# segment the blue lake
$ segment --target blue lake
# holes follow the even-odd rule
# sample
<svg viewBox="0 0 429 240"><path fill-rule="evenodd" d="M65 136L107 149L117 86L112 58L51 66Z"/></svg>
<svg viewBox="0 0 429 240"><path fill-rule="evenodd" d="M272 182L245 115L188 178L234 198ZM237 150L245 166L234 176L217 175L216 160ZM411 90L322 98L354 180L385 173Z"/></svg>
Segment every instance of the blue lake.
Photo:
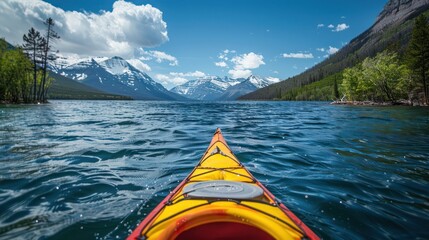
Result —
<svg viewBox="0 0 429 240"><path fill-rule="evenodd" d="M279 199L323 239L429 239L429 108L332 106L324 102L182 102L108 101L53 101L46 105L0 106L0 239L124 239L136 226L194 167L204 152L216 128L220 127L228 143L238 158Z"/></svg>

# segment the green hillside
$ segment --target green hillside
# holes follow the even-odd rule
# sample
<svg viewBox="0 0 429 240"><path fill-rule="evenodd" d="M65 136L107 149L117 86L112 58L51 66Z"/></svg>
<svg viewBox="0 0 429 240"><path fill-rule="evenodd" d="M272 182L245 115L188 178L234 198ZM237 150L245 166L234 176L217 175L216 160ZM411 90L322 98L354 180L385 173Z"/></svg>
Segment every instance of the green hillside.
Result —
<svg viewBox="0 0 429 240"><path fill-rule="evenodd" d="M406 18L399 22L395 22L380 30L375 31L374 28L377 23L367 30L352 40L335 54L330 56L329 58L304 72L298 75L248 94L240 97L240 100L273 100L277 99L290 100L332 100L331 95L319 95L320 91L316 95L312 94L304 96L298 93L308 92L316 85L306 86L324 79L333 75L337 76L339 81L341 81L340 73L345 69L354 66L368 57L373 57L378 53L388 49L398 52L400 56L405 52L408 42L410 41L413 25L415 18L421 14L429 15L429 4L423 8L420 8ZM305 89L297 90L305 86Z"/></svg>
<svg viewBox="0 0 429 240"><path fill-rule="evenodd" d="M50 72L49 76L55 79L53 81L48 91L48 99L69 99L102 100L130 100L131 98L129 97L111 94L105 93L88 86L57 74Z"/></svg>
<svg viewBox="0 0 429 240"><path fill-rule="evenodd" d="M295 101L293 100L302 101L331 101L337 99L341 96L341 92L339 92L341 88L342 78L342 72L339 72L326 77L319 81L306 85L302 87L294 88L284 93L281 93L279 97L274 100L282 100ZM337 90L337 94L336 92L335 88Z"/></svg>

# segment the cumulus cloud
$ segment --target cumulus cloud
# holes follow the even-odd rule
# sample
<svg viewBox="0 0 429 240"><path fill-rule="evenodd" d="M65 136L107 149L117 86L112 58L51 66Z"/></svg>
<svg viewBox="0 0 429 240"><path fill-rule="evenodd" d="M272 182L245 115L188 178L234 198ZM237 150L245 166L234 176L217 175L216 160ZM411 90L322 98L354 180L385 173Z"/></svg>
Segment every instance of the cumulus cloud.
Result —
<svg viewBox="0 0 429 240"><path fill-rule="evenodd" d="M227 72L231 75L232 78L248 78L251 74L252 76L252 71L248 69L232 69Z"/></svg>
<svg viewBox="0 0 429 240"><path fill-rule="evenodd" d="M233 69L229 70L228 72L232 77L233 78L246 78L252 75L252 71L249 69L255 69L260 67L260 66L266 64L263 60L263 56L251 52L249 53L236 56L231 59L231 62L235 64Z"/></svg>
<svg viewBox="0 0 429 240"><path fill-rule="evenodd" d="M344 23L340 24L338 24L335 29L331 30L334 32L338 32L343 31L349 28L349 25L348 25Z"/></svg>
<svg viewBox="0 0 429 240"><path fill-rule="evenodd" d="M318 51L324 52L325 50L325 48L316 48L317 52Z"/></svg>
<svg viewBox="0 0 429 240"><path fill-rule="evenodd" d="M327 51L328 54L332 54L336 53L339 49L334 47L329 46L329 49Z"/></svg>
<svg viewBox="0 0 429 240"><path fill-rule="evenodd" d="M321 23L322 24L318 24L317 27L317 28L321 28L325 26L325 25Z"/></svg>
<svg viewBox="0 0 429 240"><path fill-rule="evenodd" d="M158 81L162 84L168 89L170 89L178 85L184 84L190 80L197 78L202 78L208 76L204 72L196 70L197 71L184 73L182 72L171 72L167 74L156 74L154 79Z"/></svg>
<svg viewBox="0 0 429 240"><path fill-rule="evenodd" d="M55 29L61 37L54 46L63 53L77 54L81 56L106 56L110 57L118 55L127 58L134 58L135 49L141 47L152 47L157 46L169 40L167 32L167 25L164 21L160 10L150 5L138 5L124 1L118 1L114 2L112 11L103 11L99 13L95 13L71 11L65 11L41 0L10 0L6 1L0 1L0 22L2 23L0 29L0 35L5 36L7 40L16 44L22 42L22 35L27 32L30 27L34 27L40 31L44 31L45 27L42 22L49 17L53 18L56 24Z"/></svg>
<svg viewBox="0 0 429 240"><path fill-rule="evenodd" d="M330 24L329 23L328 28L334 28L336 27L332 24Z"/></svg>
<svg viewBox="0 0 429 240"><path fill-rule="evenodd" d="M281 80L279 78L273 77L267 77L266 79L271 82L274 83L278 82Z"/></svg>
<svg viewBox="0 0 429 240"><path fill-rule="evenodd" d="M239 70L248 69L252 69L259 68L259 66L264 65L263 56L261 55L256 54L252 52L250 52L250 53L237 56L233 58L232 57L231 63L232 61L235 65L234 69L241 69Z"/></svg>
<svg viewBox="0 0 429 240"><path fill-rule="evenodd" d="M170 72L170 75L174 77L192 77L201 78L206 76L207 75L203 72L196 70L198 71L184 73L176 72Z"/></svg>
<svg viewBox="0 0 429 240"><path fill-rule="evenodd" d="M313 54L309 53L284 53L283 56L285 58L296 58L305 59L314 58Z"/></svg>
<svg viewBox="0 0 429 240"><path fill-rule="evenodd" d="M227 68L228 66L226 62L222 61L218 62L215 62L215 65L219 67L223 67Z"/></svg>
<svg viewBox="0 0 429 240"><path fill-rule="evenodd" d="M152 70L151 69L150 66L142 62L141 60L137 59L129 59L126 61L136 68L144 72L148 72Z"/></svg>
<svg viewBox="0 0 429 240"><path fill-rule="evenodd" d="M252 73L251 69L255 69L260 67L260 66L266 64L263 60L263 56L253 52L237 55L235 50L225 49L220 53L218 57L221 61L215 62L214 64L219 67L224 68L229 68L228 62L229 63L234 66L228 72L232 78L246 78L253 74Z"/></svg>
<svg viewBox="0 0 429 240"><path fill-rule="evenodd" d="M144 53L146 55L146 59L151 60L152 58L156 60L156 62L161 63L165 61L169 62L169 65L172 66L176 66L178 65L178 61L177 58L164 52L158 51L148 51Z"/></svg>
<svg viewBox="0 0 429 240"><path fill-rule="evenodd" d="M155 79L168 88L186 83L188 81L186 78L182 77L168 75L162 74L156 74L155 77Z"/></svg>

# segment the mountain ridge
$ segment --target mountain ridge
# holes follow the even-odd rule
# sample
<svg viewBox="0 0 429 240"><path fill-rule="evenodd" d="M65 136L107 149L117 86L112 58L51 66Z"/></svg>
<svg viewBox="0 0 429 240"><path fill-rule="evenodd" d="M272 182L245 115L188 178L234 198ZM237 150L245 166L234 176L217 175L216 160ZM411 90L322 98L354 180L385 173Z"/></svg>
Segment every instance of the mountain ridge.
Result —
<svg viewBox="0 0 429 240"><path fill-rule="evenodd" d="M275 80L268 78L263 78L252 75L247 78L240 78L236 79L230 78L226 76L222 78L217 76L212 76L204 77L189 81L181 85L174 87L171 91L182 95L188 98L196 100L220 100L224 101L229 100L235 100L239 97L255 90L273 83Z"/></svg>
<svg viewBox="0 0 429 240"><path fill-rule="evenodd" d="M411 32L412 24L410 20L423 13L429 9L429 0L390 0L384 7L376 19L373 25L353 39L336 53L309 69L295 76L289 78L280 82L247 94L239 98L239 100L268 100L277 99L280 93L284 93L289 91L321 80L325 77L337 73L362 61L367 57L373 57L378 53L390 47L401 53L405 51L406 46L411 36ZM406 23L406 27L401 27ZM389 19L393 20L390 23Z"/></svg>
<svg viewBox="0 0 429 240"><path fill-rule="evenodd" d="M134 67L121 57L116 56L111 58L99 58L99 63L92 58L88 59L66 66L58 67L54 68L56 72L64 76L80 82L91 87L104 92L132 97L133 99L140 100L186 100L185 98L177 94L171 92L164 88L161 84L154 81L150 76Z"/></svg>

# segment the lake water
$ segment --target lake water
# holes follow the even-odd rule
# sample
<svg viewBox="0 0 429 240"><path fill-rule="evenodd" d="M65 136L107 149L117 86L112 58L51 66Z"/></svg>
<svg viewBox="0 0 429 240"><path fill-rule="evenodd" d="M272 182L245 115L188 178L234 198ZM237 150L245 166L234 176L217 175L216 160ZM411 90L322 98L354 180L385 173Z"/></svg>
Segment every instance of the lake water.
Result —
<svg viewBox="0 0 429 240"><path fill-rule="evenodd" d="M247 168L279 199L321 237L328 239L429 239L429 109L406 107L367 107L335 106L318 102L183 102L107 101L54 101L46 105L14 106L0 106L0 239L123 239L194 167L206 149L216 128L220 127L231 148Z"/></svg>

